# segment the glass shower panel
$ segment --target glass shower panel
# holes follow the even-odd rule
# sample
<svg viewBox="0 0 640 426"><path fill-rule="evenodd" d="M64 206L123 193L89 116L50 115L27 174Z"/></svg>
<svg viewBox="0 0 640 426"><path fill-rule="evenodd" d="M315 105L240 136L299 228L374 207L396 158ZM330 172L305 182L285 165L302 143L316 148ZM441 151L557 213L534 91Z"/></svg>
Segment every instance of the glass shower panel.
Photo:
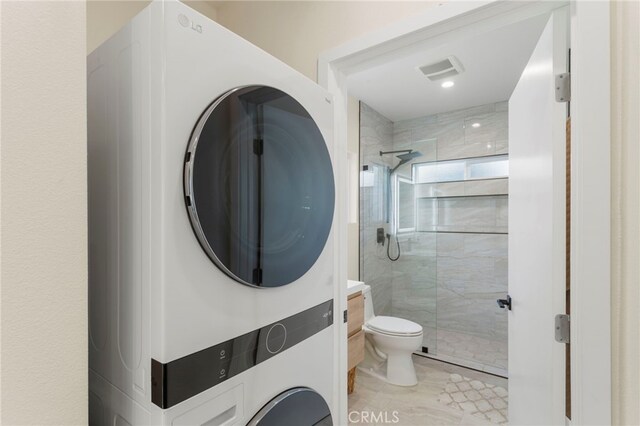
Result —
<svg viewBox="0 0 640 426"><path fill-rule="evenodd" d="M439 209L440 218L437 236L437 275L438 291L437 332L438 356L476 368L494 367L499 372L507 372L507 313L496 306L496 299L504 297L507 291L507 242L506 225L502 227L495 224L502 205L506 206L506 196L486 197L472 197L468 199L458 200L439 199L444 206ZM480 218L472 220L461 220L470 216ZM493 225L487 223L493 215Z"/></svg>
<svg viewBox="0 0 640 426"><path fill-rule="evenodd" d="M422 325L424 333L422 352L438 359L499 374L507 374L507 313L497 307L496 300L507 294L508 168L507 103L495 103L472 108L392 123L363 103L361 110L361 163L362 169L360 207L361 279L372 286L376 314L404 318ZM393 155L382 156L380 151L398 153L420 153L405 164ZM375 239L379 227L392 236L382 244ZM396 239L400 244L400 257L394 262L387 255L387 248L391 249L392 258L396 255ZM480 129L466 126L466 121L483 123Z"/></svg>
<svg viewBox="0 0 640 426"><path fill-rule="evenodd" d="M388 227L387 219L389 198L388 187L388 167L382 164L369 163L361 168L367 169L361 171L360 186L360 279L371 286L375 314L380 315L390 314L391 305L391 284L392 279L391 268L387 266L388 260L386 254L385 247L377 242L377 229Z"/></svg>

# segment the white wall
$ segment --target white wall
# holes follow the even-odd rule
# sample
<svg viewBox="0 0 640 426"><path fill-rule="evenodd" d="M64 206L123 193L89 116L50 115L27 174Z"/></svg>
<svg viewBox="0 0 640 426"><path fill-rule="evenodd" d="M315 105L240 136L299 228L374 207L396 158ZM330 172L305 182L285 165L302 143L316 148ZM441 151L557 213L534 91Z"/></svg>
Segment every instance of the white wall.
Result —
<svg viewBox="0 0 640 426"><path fill-rule="evenodd" d="M2 111L1 116L2 135L0 160L1 212L1 365L2 409L0 422L7 425L24 424L87 424L87 256L86 173L85 2L43 2L1 1L0 5L2 41L1 62Z"/></svg>
<svg viewBox="0 0 640 426"><path fill-rule="evenodd" d="M640 2L618 1L612 3L611 25L612 31L612 86L611 124L612 128L612 257L611 261L612 273L612 385L613 425L640 425L640 205L640 120L640 29Z"/></svg>
<svg viewBox="0 0 640 426"><path fill-rule="evenodd" d="M87 53L91 52L123 26L128 23L130 19L147 6L151 0L143 0L115 1L87 0ZM217 13L215 7L209 2L197 0L183 2L211 19L216 20Z"/></svg>
<svg viewBox="0 0 640 426"><path fill-rule="evenodd" d="M409 2L401 1L224 1L215 3L218 14L218 22L275 56L315 81L318 55L322 52L353 38L423 10L437 2L421 1Z"/></svg>

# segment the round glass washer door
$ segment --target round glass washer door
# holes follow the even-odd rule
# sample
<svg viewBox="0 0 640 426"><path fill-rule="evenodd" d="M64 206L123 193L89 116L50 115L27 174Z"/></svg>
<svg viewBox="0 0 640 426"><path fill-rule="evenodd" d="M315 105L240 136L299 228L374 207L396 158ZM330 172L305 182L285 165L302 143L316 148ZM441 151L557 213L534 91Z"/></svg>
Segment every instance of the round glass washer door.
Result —
<svg viewBox="0 0 640 426"><path fill-rule="evenodd" d="M305 387L297 387L284 392L273 399L254 416L247 426L333 426L333 423L329 407L321 395L309 388Z"/></svg>
<svg viewBox="0 0 640 426"><path fill-rule="evenodd" d="M277 287L294 282L310 269L323 251L332 225L335 200L334 178L330 156L319 128L304 107L292 97L277 89L265 86L250 86L231 90L212 103L200 118L192 134L185 159L184 185L187 208L194 232L206 253L221 270L240 283L258 287Z"/></svg>

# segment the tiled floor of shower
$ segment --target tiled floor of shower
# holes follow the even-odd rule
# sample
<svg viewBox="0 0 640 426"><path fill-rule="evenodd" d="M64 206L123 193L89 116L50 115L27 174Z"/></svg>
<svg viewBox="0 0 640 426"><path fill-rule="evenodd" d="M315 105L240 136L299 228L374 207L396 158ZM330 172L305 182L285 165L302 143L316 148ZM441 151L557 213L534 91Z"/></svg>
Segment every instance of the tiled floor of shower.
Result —
<svg viewBox="0 0 640 426"><path fill-rule="evenodd" d="M508 357L508 345L504 342L500 342L480 336L448 330L438 330L438 340L437 353L430 355L434 358L438 359L494 374L507 377Z"/></svg>

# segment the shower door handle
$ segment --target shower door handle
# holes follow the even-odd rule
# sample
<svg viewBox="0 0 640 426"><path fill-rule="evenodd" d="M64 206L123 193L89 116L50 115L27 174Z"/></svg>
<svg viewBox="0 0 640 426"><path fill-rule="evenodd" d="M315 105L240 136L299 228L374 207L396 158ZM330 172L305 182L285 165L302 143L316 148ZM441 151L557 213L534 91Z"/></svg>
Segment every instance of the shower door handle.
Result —
<svg viewBox="0 0 640 426"><path fill-rule="evenodd" d="M506 307L509 310L513 309L512 308L512 300L510 296L508 294L506 299L498 299L497 302L498 306L503 309Z"/></svg>

